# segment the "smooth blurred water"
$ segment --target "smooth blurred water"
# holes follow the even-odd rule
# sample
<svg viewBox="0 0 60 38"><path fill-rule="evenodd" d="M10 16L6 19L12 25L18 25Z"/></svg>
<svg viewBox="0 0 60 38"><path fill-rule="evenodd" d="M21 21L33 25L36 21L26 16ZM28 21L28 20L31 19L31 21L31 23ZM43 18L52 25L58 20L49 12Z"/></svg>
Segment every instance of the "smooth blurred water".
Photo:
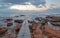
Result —
<svg viewBox="0 0 60 38"><path fill-rule="evenodd" d="M49 11L48 13L48 11L44 12L36 11L24 11L12 10L6 9L8 10L0 10L0 17L12 17L22 15L26 15L35 17L39 15L41 16L50 15L60 15L60 14L57 10L57 12L53 12Z"/></svg>
<svg viewBox="0 0 60 38"><path fill-rule="evenodd" d="M53 15L60 16L60 13L58 12L54 13L56 12L45 12L33 11L24 11L12 10L6 9L8 10L0 10L0 20L2 20L9 17L13 18L14 20L17 19L21 19L26 20L24 19L33 20L34 20L35 17L46 17L46 15ZM6 23L0 21L1 25L6 25ZM20 16L20 15L24 15L25 16ZM19 16L17 17L14 16ZM27 17L28 18L26 18L26 17Z"/></svg>

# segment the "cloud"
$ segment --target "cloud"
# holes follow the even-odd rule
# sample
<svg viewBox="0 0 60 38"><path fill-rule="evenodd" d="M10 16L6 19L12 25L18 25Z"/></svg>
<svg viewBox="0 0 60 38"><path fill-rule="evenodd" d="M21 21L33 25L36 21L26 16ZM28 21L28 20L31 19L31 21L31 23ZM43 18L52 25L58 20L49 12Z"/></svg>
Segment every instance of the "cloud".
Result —
<svg viewBox="0 0 60 38"><path fill-rule="evenodd" d="M58 14L57 15L59 14L60 16L60 8L54 8L52 9L48 9L43 11L39 10L41 11L26 11L22 10L24 11L19 10L15 10L7 9L0 9L0 16L2 16L6 17L18 15L24 15L22 14L27 15L43 15L41 16L46 15Z"/></svg>
<svg viewBox="0 0 60 38"><path fill-rule="evenodd" d="M43 7L46 3L46 1L44 0L33 0L30 2L34 5L38 6L39 5L43 5Z"/></svg>
<svg viewBox="0 0 60 38"><path fill-rule="evenodd" d="M31 11L35 10L36 11L41 11L49 9L49 6L45 7L47 8L43 7L39 8L34 6L35 5L14 5L12 6L11 6L7 9L16 10L22 10L27 11L25 10Z"/></svg>
<svg viewBox="0 0 60 38"><path fill-rule="evenodd" d="M46 2L45 0L2 0L3 2L16 4L22 4L26 5L27 3L26 2L33 4L31 5L39 6L40 5L45 6Z"/></svg>
<svg viewBox="0 0 60 38"><path fill-rule="evenodd" d="M9 7L13 5L12 3L0 3L0 9L4 9Z"/></svg>
<svg viewBox="0 0 60 38"><path fill-rule="evenodd" d="M32 10L37 11L43 11L51 9L60 8L59 6L58 8L58 6L54 4L46 5L46 7L43 6L39 8L33 5L31 5L31 3L26 2L30 5L18 5L20 4L16 5L13 5L8 8L9 9L13 10L17 10L21 11L19 10L30 11L34 11Z"/></svg>

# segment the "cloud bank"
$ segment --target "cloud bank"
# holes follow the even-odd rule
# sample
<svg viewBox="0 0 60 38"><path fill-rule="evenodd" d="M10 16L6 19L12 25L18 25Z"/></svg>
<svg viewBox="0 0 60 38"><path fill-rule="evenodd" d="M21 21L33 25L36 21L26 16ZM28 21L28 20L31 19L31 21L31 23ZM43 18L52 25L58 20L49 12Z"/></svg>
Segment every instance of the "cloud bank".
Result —
<svg viewBox="0 0 60 38"><path fill-rule="evenodd" d="M48 7L44 7L38 8L33 5L14 5L10 7L7 9L15 10L13 9L17 10L21 10L28 11L34 11L32 10L37 11L41 11L49 9L49 5Z"/></svg>

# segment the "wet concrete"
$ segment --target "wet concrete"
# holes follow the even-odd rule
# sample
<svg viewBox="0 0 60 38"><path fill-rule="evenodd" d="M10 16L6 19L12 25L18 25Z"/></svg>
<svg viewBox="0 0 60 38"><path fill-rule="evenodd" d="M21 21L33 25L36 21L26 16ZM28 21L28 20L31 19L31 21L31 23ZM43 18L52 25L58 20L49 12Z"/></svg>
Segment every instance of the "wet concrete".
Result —
<svg viewBox="0 0 60 38"><path fill-rule="evenodd" d="M20 31L17 38L31 38L30 30L29 29L29 25L27 20L26 19L23 23Z"/></svg>

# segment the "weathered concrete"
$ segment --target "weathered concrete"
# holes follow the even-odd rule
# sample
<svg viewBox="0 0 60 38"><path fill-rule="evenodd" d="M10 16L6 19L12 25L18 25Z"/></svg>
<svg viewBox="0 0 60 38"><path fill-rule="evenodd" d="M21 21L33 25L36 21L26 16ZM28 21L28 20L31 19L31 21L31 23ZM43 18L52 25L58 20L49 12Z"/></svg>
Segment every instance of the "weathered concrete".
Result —
<svg viewBox="0 0 60 38"><path fill-rule="evenodd" d="M23 23L18 35L17 38L31 38L31 36L29 28L28 21L26 19Z"/></svg>

